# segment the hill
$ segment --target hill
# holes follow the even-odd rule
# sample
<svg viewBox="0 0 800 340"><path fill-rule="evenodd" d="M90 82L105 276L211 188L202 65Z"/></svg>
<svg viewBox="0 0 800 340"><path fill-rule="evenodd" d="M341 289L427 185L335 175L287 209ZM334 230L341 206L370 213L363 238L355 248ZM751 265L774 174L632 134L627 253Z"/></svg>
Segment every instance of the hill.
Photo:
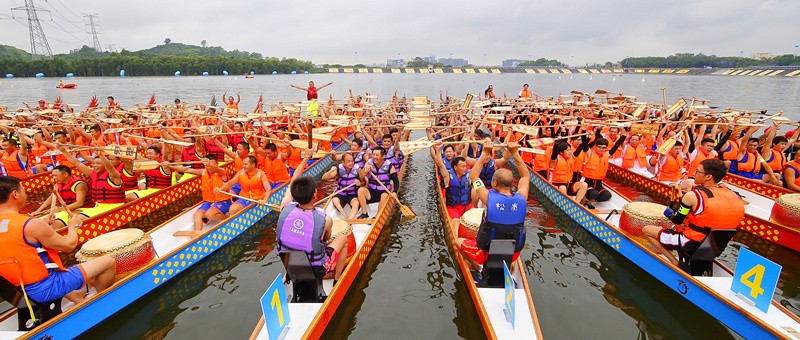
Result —
<svg viewBox="0 0 800 340"><path fill-rule="evenodd" d="M25 51L12 46L4 45L0 44L0 59L28 58L30 58L30 54Z"/></svg>

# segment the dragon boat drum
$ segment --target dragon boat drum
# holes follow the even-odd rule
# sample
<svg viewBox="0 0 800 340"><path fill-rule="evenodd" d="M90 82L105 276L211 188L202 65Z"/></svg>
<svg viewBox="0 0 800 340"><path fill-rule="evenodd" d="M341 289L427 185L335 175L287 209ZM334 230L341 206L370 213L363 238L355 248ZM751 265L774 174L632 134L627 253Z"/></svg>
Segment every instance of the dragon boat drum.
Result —
<svg viewBox="0 0 800 340"><path fill-rule="evenodd" d="M483 217L484 212L485 208L472 208L464 213L459 220L458 238L465 238L475 240Z"/></svg>
<svg viewBox="0 0 800 340"><path fill-rule="evenodd" d="M334 240L338 237L347 237L348 252L347 256L348 258L354 255L356 251L356 243L355 238L352 232L352 227L347 221L339 219L334 219L333 223L330 240Z"/></svg>
<svg viewBox="0 0 800 340"><path fill-rule="evenodd" d="M664 214L666 206L660 204L648 202L631 202L626 204L620 217L620 228L634 236L643 237L643 227L647 225L653 225L665 228L670 228L673 224Z"/></svg>
<svg viewBox="0 0 800 340"><path fill-rule="evenodd" d="M140 229L134 228L128 228L110 232L96 237L86 242L81 249L76 255L76 259L80 262L86 262L104 255L110 255L116 259L116 277L119 278L148 264L155 259L157 255L152 243L151 237Z"/></svg>
<svg viewBox="0 0 800 340"><path fill-rule="evenodd" d="M775 203L772 208L771 213L770 220L774 221L783 225L791 227L800 227L800 194L784 194L776 199Z"/></svg>

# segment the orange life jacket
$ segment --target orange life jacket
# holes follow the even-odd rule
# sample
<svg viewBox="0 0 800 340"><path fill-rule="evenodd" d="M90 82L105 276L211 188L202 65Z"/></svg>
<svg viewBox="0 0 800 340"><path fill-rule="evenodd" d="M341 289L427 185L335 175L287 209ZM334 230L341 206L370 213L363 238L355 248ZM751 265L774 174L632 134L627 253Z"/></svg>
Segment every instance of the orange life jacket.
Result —
<svg viewBox="0 0 800 340"><path fill-rule="evenodd" d="M703 151L699 149L696 149L696 155L695 157L690 164L688 170L688 176L692 176L693 177L696 170L699 166L701 162L707 159L713 158L713 155L711 153L707 154L703 153Z"/></svg>
<svg viewBox="0 0 800 340"><path fill-rule="evenodd" d="M663 165L661 165L657 173L657 178L659 181L670 182L677 182L681 178L682 172L681 172L684 167L684 159L681 157L677 157L671 154L666 154L666 159Z"/></svg>
<svg viewBox="0 0 800 340"><path fill-rule="evenodd" d="M756 173L760 172L761 168L761 163L759 160L760 155L756 152L752 152L746 151L743 156L741 160L737 163L737 170L740 172L747 172Z"/></svg>
<svg viewBox="0 0 800 340"><path fill-rule="evenodd" d="M37 164L54 164L56 159L52 156L42 156L50 150L45 146L40 144L31 148L30 152L37 160Z"/></svg>
<svg viewBox="0 0 800 340"><path fill-rule="evenodd" d="M617 149L614 154L609 158L612 158L617 159L622 157L622 149L624 148L617 148ZM619 139L619 135L618 134L616 138L614 138L608 137L609 145L611 146L615 145L618 139Z"/></svg>
<svg viewBox="0 0 800 340"><path fill-rule="evenodd" d="M238 173L238 181L241 186L241 190L239 195L245 197L258 200L263 199L266 193L262 183L262 175L264 175L263 171L256 169L256 174L252 177L243 170Z"/></svg>
<svg viewBox="0 0 800 340"><path fill-rule="evenodd" d="M766 160L767 164L773 171L777 172L782 171L786 162L786 157L784 153L770 149L771 155L770 159Z"/></svg>
<svg viewBox="0 0 800 340"><path fill-rule="evenodd" d="M623 154L622 167L626 169L630 169L634 167L634 161L641 167L645 167L647 164L646 153L643 144L639 144L635 147L633 147L629 144L625 149Z"/></svg>
<svg viewBox="0 0 800 340"><path fill-rule="evenodd" d="M557 183L561 184L566 183L570 183L572 179L573 173L573 160L565 158L563 155L558 155L555 165L553 169L551 183Z"/></svg>
<svg viewBox="0 0 800 340"><path fill-rule="evenodd" d="M0 160L5 168L8 176L16 177L21 179L33 175L29 167L28 163L23 163L19 155L19 149L10 154L5 152Z"/></svg>
<svg viewBox="0 0 800 340"><path fill-rule="evenodd" d="M552 155L553 150L552 146L550 147L538 147L545 150L545 154L533 154L533 171L549 170L549 165Z"/></svg>
<svg viewBox="0 0 800 340"><path fill-rule="evenodd" d="M293 169L297 169L300 164L302 161L302 154L301 150L297 149L294 149L289 157L286 162L287 165Z"/></svg>
<svg viewBox="0 0 800 340"><path fill-rule="evenodd" d="M739 144L738 140L730 139L728 141L728 146L729 147L724 150L720 151L723 160L728 160L733 161L737 160L739 151Z"/></svg>
<svg viewBox="0 0 800 340"><path fill-rule="evenodd" d="M798 186L800 186L800 164L794 161L791 161L785 164L783 172L786 173L786 171L791 169L795 173L795 177L794 184ZM784 180L786 178L785 174L784 176Z"/></svg>
<svg viewBox="0 0 800 340"><path fill-rule="evenodd" d="M583 176L588 179L599 180L605 179L608 167L609 167L609 160L608 153L606 152L599 153L593 150L592 153L588 158L583 168Z"/></svg>
<svg viewBox="0 0 800 340"><path fill-rule="evenodd" d="M24 237L24 226L32 217L28 215L18 214L0 214L0 224L8 227L0 239L0 275L14 285L35 283L49 277L48 268L65 270L57 251L41 247L36 247L27 243ZM45 252L50 264L45 264L39 254Z"/></svg>
<svg viewBox="0 0 800 340"><path fill-rule="evenodd" d="M699 187L692 190L697 197L698 204L687 217L687 222L689 226L683 232L686 237L697 242L702 242L708 234L696 229L700 228L721 229L734 229L740 224L744 217L744 201L729 189L718 187Z"/></svg>
<svg viewBox="0 0 800 340"><path fill-rule="evenodd" d="M214 173L213 175L209 175L208 171L204 169L201 176L201 185L202 197L203 201L213 203L228 200L229 196L223 193L217 193L213 190L220 187L225 183L218 173Z"/></svg>
<svg viewBox="0 0 800 340"><path fill-rule="evenodd" d="M528 89L524 89L520 92L519 97L522 98L531 98L531 91Z"/></svg>
<svg viewBox="0 0 800 340"><path fill-rule="evenodd" d="M285 163L277 156L273 161L268 158L263 159L263 165L262 169L265 173L270 183L278 183L287 182L291 179L287 168Z"/></svg>

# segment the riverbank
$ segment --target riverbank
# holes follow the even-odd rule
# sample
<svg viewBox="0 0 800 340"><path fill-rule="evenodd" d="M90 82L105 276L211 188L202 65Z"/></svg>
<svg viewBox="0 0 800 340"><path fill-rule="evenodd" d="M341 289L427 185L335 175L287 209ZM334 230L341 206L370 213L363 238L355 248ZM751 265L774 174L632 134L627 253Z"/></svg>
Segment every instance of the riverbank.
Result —
<svg viewBox="0 0 800 340"><path fill-rule="evenodd" d="M800 77L800 67L781 67L735 68L614 68L610 69L592 68L503 68L481 67L439 68L399 68L365 67L357 68L351 67L327 68L327 73L367 73L378 74L382 73L405 74L442 74L446 73L461 74L493 74L516 73L539 74L616 74L623 75L627 74L642 75L701 75L750 76L777 76Z"/></svg>

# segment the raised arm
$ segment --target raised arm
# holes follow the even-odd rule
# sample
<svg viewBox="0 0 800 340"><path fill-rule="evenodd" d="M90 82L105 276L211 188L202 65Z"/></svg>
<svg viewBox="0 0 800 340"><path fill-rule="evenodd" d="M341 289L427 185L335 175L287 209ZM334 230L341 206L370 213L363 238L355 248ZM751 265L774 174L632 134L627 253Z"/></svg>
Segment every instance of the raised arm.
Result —
<svg viewBox="0 0 800 340"><path fill-rule="evenodd" d="M92 172L92 169L79 161L76 157L69 153L63 145L59 144L55 144L58 150L64 155L66 159L76 167L82 173L87 176L90 176Z"/></svg>
<svg viewBox="0 0 800 340"><path fill-rule="evenodd" d="M508 148L510 153L512 153L514 159L520 176L519 182L517 186L517 192L522 196L527 199L529 191L530 181L530 173L527 168L519 153L519 145L515 142L510 142Z"/></svg>

